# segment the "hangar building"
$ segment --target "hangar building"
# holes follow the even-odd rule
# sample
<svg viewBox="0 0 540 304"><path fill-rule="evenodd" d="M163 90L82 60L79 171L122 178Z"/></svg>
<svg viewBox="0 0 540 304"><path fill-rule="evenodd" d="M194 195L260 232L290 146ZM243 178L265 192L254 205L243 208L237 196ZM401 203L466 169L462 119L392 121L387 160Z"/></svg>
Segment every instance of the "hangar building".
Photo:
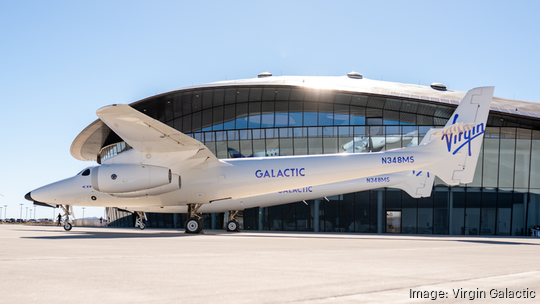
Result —
<svg viewBox="0 0 540 304"><path fill-rule="evenodd" d="M134 108L187 134L202 142L219 158L365 152L386 150L416 144L430 128L443 127L465 93L448 89L441 83L424 86L366 79L359 73L352 72L342 77L329 77L273 76L269 73L261 73L257 78L219 82L189 87L149 97L131 104ZM243 230L256 230L427 234L474 235L527 235L530 228L540 224L540 104L494 97L474 180L471 184L450 187L437 178L430 198L415 199L399 189L382 188L271 207L246 209L243 213ZM98 119L83 131L72 144L71 153L77 159L99 161L111 157L130 148L120 138ZM148 227L182 228L186 214L148 214ZM109 222L114 226L133 226L131 213L108 207ZM223 228L223 214L210 214L204 216L206 228Z"/></svg>

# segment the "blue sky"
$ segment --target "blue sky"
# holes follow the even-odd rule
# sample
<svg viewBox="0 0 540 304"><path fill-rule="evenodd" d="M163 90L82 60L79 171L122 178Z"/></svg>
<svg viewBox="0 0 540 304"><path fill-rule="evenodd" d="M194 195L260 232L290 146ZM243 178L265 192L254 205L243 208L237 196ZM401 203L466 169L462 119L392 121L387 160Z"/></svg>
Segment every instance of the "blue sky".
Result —
<svg viewBox="0 0 540 304"><path fill-rule="evenodd" d="M540 1L238 1L16 1L0 0L0 100L2 107L0 122L1 157L0 180L0 207L7 205L7 217L18 217L23 203L23 218L31 204L22 198L27 192L43 185L75 174L93 163L77 161L69 154L70 145L79 132L96 119L95 111L102 106L114 103L130 103L155 94L187 86L223 80L250 78L266 70L278 75L312 75L341 76L355 69L367 78L426 85L442 81L449 89L464 91L476 86L495 85L495 96L538 102L540 98L537 84L540 61L539 17ZM86 208L85 216L102 216L104 208ZM52 217L52 210L37 207L37 217ZM76 217L82 216L81 208L76 208Z"/></svg>

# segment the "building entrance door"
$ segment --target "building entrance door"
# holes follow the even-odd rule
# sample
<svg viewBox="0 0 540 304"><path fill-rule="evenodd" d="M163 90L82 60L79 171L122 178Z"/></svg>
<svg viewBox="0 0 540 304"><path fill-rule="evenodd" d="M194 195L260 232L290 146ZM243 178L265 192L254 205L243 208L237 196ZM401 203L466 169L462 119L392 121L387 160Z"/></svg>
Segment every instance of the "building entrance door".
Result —
<svg viewBox="0 0 540 304"><path fill-rule="evenodd" d="M401 233L401 211L387 211L386 214L386 233Z"/></svg>

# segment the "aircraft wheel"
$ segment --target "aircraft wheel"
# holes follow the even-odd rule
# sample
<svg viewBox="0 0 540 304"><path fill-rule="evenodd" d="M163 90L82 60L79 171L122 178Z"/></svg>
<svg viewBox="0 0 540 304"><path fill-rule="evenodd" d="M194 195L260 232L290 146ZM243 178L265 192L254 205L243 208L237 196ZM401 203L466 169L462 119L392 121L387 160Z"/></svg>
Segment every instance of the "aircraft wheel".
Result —
<svg viewBox="0 0 540 304"><path fill-rule="evenodd" d="M64 226L63 226L66 231L70 231L72 228L72 224L68 222L64 223Z"/></svg>
<svg viewBox="0 0 540 304"><path fill-rule="evenodd" d="M139 228L142 230L144 230L146 227L145 223L141 222L140 224L139 222Z"/></svg>
<svg viewBox="0 0 540 304"><path fill-rule="evenodd" d="M234 219L228 222L226 227L228 232L239 232L240 228L239 226L239 222L236 220Z"/></svg>
<svg viewBox="0 0 540 304"><path fill-rule="evenodd" d="M185 223L185 231L186 233L197 234L201 232L203 227L202 226L202 221L199 219L195 217L191 217L187 219Z"/></svg>

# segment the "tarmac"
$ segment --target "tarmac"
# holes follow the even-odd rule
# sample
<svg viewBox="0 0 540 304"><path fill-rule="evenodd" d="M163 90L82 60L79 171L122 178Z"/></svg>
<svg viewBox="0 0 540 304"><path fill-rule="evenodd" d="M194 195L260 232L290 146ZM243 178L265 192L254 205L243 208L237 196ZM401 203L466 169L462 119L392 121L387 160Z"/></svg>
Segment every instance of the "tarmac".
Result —
<svg viewBox="0 0 540 304"><path fill-rule="evenodd" d="M207 229L203 235L187 235L182 230L122 228L75 227L68 233L62 227L14 225L2 224L0 228L0 303L263 303L424 303L434 301L448 303L469 303L471 297L478 303L537 303L540 299L540 238L522 237L488 237L458 236L277 232L250 232L231 233Z"/></svg>

